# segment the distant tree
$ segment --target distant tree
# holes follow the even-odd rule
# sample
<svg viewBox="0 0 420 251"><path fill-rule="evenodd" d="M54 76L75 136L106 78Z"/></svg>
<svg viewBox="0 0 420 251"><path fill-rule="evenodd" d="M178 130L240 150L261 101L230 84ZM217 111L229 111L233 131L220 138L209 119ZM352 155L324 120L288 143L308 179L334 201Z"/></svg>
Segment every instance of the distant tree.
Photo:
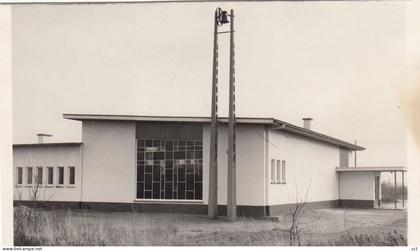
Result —
<svg viewBox="0 0 420 251"><path fill-rule="evenodd" d="M381 200L384 202L390 202L394 201L395 197L395 191L394 184L390 182L383 181L381 184ZM403 199L402 196L402 185L397 185L396 190L397 188L397 199ZM404 186L404 200L406 200L407 199L408 191L406 186Z"/></svg>

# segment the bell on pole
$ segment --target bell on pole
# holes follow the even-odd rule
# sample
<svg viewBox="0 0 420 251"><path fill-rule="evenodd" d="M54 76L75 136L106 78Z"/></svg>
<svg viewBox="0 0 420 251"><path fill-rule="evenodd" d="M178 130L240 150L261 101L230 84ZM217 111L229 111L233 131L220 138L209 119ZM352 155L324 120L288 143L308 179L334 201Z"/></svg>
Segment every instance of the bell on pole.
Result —
<svg viewBox="0 0 420 251"><path fill-rule="evenodd" d="M221 24L225 24L229 23L228 16L228 15L227 11L222 11L221 16L220 24L221 22Z"/></svg>

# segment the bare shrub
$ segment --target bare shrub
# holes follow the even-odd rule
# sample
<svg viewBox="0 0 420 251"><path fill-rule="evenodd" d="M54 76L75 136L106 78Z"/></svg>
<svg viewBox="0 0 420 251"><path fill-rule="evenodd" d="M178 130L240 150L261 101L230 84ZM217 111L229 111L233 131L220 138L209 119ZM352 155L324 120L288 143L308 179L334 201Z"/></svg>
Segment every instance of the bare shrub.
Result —
<svg viewBox="0 0 420 251"><path fill-rule="evenodd" d="M35 185L31 187L28 191L28 198L32 205L32 207L20 206L14 208L14 215L13 213L14 221L14 244L19 246L24 245L40 245L41 241L40 233L44 226L44 218L42 217L42 213L39 207L38 198L39 200L40 186L37 176L35 178ZM22 195L19 190L18 196L21 201ZM31 231L31 235L27 234Z"/></svg>
<svg viewBox="0 0 420 251"><path fill-rule="evenodd" d="M30 207L22 205L14 207L14 212L13 216L14 220L14 245L21 246L32 246L41 245L45 242L45 238L41 234L46 226L46 219L44 211L41 206L42 202L39 200L41 189L41 185L39 181L37 174L34 178L35 184L28 189L28 197L27 201L30 203ZM18 200L22 202L22 192L19 190L17 190ZM54 194L53 194L45 201L48 202L52 198Z"/></svg>
<svg viewBox="0 0 420 251"><path fill-rule="evenodd" d="M289 209L289 213L286 215L291 219L291 223L290 226L288 230L289 234L289 245L292 246L301 246L302 242L301 241L301 230L302 232L301 223L301 219L305 211L305 207L310 189L311 183L310 183L306 191L304 198L300 198L299 196L299 192L297 186L296 187L296 203L292 206Z"/></svg>

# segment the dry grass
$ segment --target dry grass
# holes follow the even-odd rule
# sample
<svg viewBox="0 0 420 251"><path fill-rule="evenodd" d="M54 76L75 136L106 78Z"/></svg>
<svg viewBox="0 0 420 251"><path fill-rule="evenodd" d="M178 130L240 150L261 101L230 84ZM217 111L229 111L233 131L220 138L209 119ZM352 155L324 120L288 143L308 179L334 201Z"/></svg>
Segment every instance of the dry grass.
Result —
<svg viewBox="0 0 420 251"><path fill-rule="evenodd" d="M202 215L126 213L114 213L82 211L69 211L61 210L32 212L34 210L24 207L15 208L15 245L72 246L94 246L109 245L118 246L122 245L137 246L175 246L179 245L190 246L238 245L242 246L257 245L289 245L289 239L288 227L290 223L288 217L280 217L280 222L241 218L233 224L222 219L213 221ZM302 219L302 244L310 245L407 245L406 239L407 215L402 211L380 210L360 210L325 209L306 212Z"/></svg>

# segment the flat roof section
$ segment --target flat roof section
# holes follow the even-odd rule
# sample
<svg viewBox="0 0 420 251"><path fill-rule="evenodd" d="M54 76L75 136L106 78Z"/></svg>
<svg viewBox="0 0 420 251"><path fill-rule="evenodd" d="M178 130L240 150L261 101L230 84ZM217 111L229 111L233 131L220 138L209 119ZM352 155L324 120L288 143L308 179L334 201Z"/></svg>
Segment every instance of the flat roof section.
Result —
<svg viewBox="0 0 420 251"><path fill-rule="evenodd" d="M79 146L83 144L82 142L62 142L60 143L38 143L20 144L13 144L13 148L18 147L37 147L54 146Z"/></svg>
<svg viewBox="0 0 420 251"><path fill-rule="evenodd" d="M110 115L88 114L62 114L65 119L77 120L81 121L86 120L99 120L122 121L139 121L162 122L181 122L204 123L210 123L211 119L210 117L205 117L183 116L154 116L132 115ZM236 123L264 124L270 124L274 123L274 118L258 118L236 117ZM228 123L228 117L219 117L217 121L224 123Z"/></svg>
<svg viewBox="0 0 420 251"><path fill-rule="evenodd" d="M274 130L282 130L316 140L335 145L348 150L356 150L360 151L365 149L364 147L357 145L332 137L301 127L273 118L268 118L236 117L236 123L241 124L258 124L271 125ZM63 118L73 120L83 121L86 120L120 121L135 121L158 122L178 122L201 123L211 123L211 117L200 117L178 116L152 116L130 115L111 115L89 114L63 114ZM218 121L222 123L228 123L228 118L219 116Z"/></svg>
<svg viewBox="0 0 420 251"><path fill-rule="evenodd" d="M380 172L387 172L396 171L407 172L407 168L403 166L374 166L370 167L336 167L336 171L339 172L373 172L371 171Z"/></svg>

